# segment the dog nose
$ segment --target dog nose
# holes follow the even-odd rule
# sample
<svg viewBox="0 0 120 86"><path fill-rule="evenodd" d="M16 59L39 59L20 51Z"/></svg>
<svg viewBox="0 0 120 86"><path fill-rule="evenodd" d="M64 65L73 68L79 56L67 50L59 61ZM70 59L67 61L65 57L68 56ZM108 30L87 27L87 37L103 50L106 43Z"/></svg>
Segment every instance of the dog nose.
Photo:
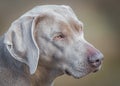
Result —
<svg viewBox="0 0 120 86"><path fill-rule="evenodd" d="M100 66L103 59L103 54L100 52L96 52L98 53L95 53L91 55L88 56L88 61L92 67L99 67Z"/></svg>
<svg viewBox="0 0 120 86"><path fill-rule="evenodd" d="M99 67L100 66L103 59L103 54L98 50L94 47L89 45L87 47L87 54L88 56L87 60L88 58L88 63L93 67Z"/></svg>
<svg viewBox="0 0 120 86"><path fill-rule="evenodd" d="M88 63L91 67L98 68L101 64L104 56L103 55L100 51L90 44L86 44L87 51L87 55Z"/></svg>

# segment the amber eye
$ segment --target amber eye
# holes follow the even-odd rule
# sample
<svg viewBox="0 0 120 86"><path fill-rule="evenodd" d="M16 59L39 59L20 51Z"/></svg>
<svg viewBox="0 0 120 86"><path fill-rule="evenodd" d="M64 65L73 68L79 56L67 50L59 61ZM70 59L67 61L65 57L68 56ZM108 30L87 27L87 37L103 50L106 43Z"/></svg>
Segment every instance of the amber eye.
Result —
<svg viewBox="0 0 120 86"><path fill-rule="evenodd" d="M60 40L64 39L65 36L62 34L55 36L53 40Z"/></svg>

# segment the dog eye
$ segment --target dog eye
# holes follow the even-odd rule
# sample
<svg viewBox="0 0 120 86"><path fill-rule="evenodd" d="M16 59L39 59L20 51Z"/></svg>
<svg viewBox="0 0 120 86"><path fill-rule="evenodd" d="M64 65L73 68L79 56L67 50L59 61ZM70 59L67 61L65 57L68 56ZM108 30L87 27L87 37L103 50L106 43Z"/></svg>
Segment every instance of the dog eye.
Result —
<svg viewBox="0 0 120 86"><path fill-rule="evenodd" d="M56 36L52 39L55 40L61 40L65 38L66 37L62 34L60 34Z"/></svg>

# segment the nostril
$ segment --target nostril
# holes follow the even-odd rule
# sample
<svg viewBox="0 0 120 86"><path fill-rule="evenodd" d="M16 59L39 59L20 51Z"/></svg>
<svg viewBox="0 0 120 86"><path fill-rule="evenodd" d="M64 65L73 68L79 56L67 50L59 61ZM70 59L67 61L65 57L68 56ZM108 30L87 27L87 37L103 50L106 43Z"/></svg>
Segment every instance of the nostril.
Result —
<svg viewBox="0 0 120 86"><path fill-rule="evenodd" d="M95 60L93 59L89 59L87 60L91 63L96 63L101 61L99 59ZM94 57L93 56L93 58L94 58Z"/></svg>
<svg viewBox="0 0 120 86"><path fill-rule="evenodd" d="M92 55L94 56L89 56L88 59L89 64L94 67L99 67L100 66L103 59L104 58L100 56L102 55Z"/></svg>
<svg viewBox="0 0 120 86"><path fill-rule="evenodd" d="M98 59L94 62L100 62L100 60Z"/></svg>
<svg viewBox="0 0 120 86"><path fill-rule="evenodd" d="M101 64L101 60L97 59L98 60L90 61L89 60L89 64L93 67L99 67Z"/></svg>

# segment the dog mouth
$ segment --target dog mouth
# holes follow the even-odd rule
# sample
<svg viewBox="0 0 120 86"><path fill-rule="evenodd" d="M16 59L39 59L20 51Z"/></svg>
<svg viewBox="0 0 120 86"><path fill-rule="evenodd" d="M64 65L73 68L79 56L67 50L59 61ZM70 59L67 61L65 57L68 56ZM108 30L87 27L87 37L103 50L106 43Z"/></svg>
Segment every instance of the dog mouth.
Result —
<svg viewBox="0 0 120 86"><path fill-rule="evenodd" d="M100 66L93 70L92 72L94 73L98 72L101 68L101 64Z"/></svg>
<svg viewBox="0 0 120 86"><path fill-rule="evenodd" d="M73 74L72 75L72 71L71 73L70 71L66 69L64 73L69 76L73 76L74 78L79 79L80 77Z"/></svg>
<svg viewBox="0 0 120 86"><path fill-rule="evenodd" d="M95 73L99 71L101 67L97 67L99 68L91 69L92 68L88 69L85 69L77 71L79 70L70 70L66 69L64 70L64 74L69 75L67 76L72 76L76 79L79 79L89 74L90 73Z"/></svg>
<svg viewBox="0 0 120 86"><path fill-rule="evenodd" d="M73 74L69 73L71 72L66 69L65 71L65 75L66 74L70 76Z"/></svg>
<svg viewBox="0 0 120 86"><path fill-rule="evenodd" d="M66 75L74 77L75 79L79 79L83 77L89 73L90 73L90 71L88 72L89 71L82 72L84 71L79 71L75 70L77 71L72 70L74 71L66 69L64 72L65 75L66 73Z"/></svg>

